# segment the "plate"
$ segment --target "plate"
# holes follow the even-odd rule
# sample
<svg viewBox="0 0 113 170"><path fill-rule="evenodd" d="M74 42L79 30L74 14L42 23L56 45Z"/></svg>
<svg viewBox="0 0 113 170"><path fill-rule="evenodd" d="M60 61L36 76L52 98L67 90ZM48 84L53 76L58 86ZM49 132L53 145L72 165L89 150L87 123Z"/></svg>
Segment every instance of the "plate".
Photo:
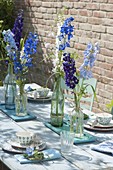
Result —
<svg viewBox="0 0 113 170"><path fill-rule="evenodd" d="M46 148L46 143L40 140L36 143L31 143L31 145L22 145L18 142L16 140L14 141L11 140L6 142L8 143L15 149L24 149L24 150L29 146L33 146L34 147L35 145L36 149L38 149L40 151Z"/></svg>
<svg viewBox="0 0 113 170"><path fill-rule="evenodd" d="M93 127L98 128L113 128L113 122L110 122L108 125L103 125L98 123Z"/></svg>
<svg viewBox="0 0 113 170"><path fill-rule="evenodd" d="M84 124L84 128L88 130L94 131L98 131L103 132L113 131L113 127L108 127L110 128L104 127L105 128L99 127L93 127L90 125L86 124L85 126Z"/></svg>
<svg viewBox="0 0 113 170"><path fill-rule="evenodd" d="M28 100L28 101L39 102L51 101L52 96L52 92L49 93L48 96L44 97L37 97L35 100L34 95L34 94L30 92L30 93L27 94Z"/></svg>
<svg viewBox="0 0 113 170"><path fill-rule="evenodd" d="M20 154L21 153L25 153L25 150L19 149L14 149L9 143L5 143L2 147L2 150L10 153Z"/></svg>
<svg viewBox="0 0 113 170"><path fill-rule="evenodd" d="M31 97L28 97L28 101L37 102L42 102L51 101L51 97L41 98L37 98L35 99Z"/></svg>
<svg viewBox="0 0 113 170"><path fill-rule="evenodd" d="M110 124L104 125L98 123L93 126L95 128L113 128L113 120L110 121L112 122L108 123ZM92 122L93 121L89 121L88 120L87 125L91 125L90 126L92 125L94 121Z"/></svg>

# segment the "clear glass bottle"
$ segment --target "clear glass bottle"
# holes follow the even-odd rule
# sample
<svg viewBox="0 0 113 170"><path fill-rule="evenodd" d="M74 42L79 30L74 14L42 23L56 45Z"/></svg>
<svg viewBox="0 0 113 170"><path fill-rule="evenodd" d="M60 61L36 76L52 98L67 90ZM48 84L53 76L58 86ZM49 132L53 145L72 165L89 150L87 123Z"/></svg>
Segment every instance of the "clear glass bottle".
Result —
<svg viewBox="0 0 113 170"><path fill-rule="evenodd" d="M73 111L71 116L70 117L70 130L71 132L75 132L75 137L82 138L84 135L84 115L80 108L80 102L75 101L75 109Z"/></svg>
<svg viewBox="0 0 113 170"><path fill-rule="evenodd" d="M8 73L5 78L4 83L5 97L5 108L8 109L12 109L10 110L15 109L15 101L16 87L16 81L15 77L13 73L13 66L10 62L8 65Z"/></svg>
<svg viewBox="0 0 113 170"><path fill-rule="evenodd" d="M25 91L24 90L24 84L21 84L21 82L18 86L18 88L16 96L15 104L16 106L15 105L16 109L16 116L26 116L27 114L27 95Z"/></svg>
<svg viewBox="0 0 113 170"><path fill-rule="evenodd" d="M64 111L64 97L63 92L61 86L61 76L58 76L55 82L54 86L53 95L52 93L51 108L51 112L50 116L51 124L54 126L59 127L63 125Z"/></svg>

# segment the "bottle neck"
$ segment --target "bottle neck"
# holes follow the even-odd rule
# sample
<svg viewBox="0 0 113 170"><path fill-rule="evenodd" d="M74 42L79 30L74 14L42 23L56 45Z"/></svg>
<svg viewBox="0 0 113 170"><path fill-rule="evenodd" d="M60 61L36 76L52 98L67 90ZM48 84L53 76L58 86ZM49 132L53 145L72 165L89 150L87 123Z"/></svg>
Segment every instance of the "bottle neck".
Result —
<svg viewBox="0 0 113 170"><path fill-rule="evenodd" d="M9 75L13 74L13 66L10 62L8 65L8 74L11 74Z"/></svg>

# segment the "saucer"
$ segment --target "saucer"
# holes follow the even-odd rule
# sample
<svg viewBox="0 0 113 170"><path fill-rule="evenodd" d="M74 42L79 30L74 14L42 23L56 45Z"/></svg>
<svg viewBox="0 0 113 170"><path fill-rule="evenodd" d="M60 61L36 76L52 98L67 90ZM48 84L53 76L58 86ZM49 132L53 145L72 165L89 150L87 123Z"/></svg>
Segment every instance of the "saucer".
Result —
<svg viewBox="0 0 113 170"><path fill-rule="evenodd" d="M32 147L36 147L36 149L40 151L46 148L46 143L40 140L35 143L36 142L32 142L32 143L28 145L20 144L16 139L15 141L13 140L14 141L10 140L6 142L8 143L15 149L21 149L25 150L27 147L32 146Z"/></svg>
<svg viewBox="0 0 113 170"><path fill-rule="evenodd" d="M106 132L113 131L113 127L104 127L106 126L102 127L95 127L94 125L94 127L88 124L85 124L84 127L85 129L93 131Z"/></svg>

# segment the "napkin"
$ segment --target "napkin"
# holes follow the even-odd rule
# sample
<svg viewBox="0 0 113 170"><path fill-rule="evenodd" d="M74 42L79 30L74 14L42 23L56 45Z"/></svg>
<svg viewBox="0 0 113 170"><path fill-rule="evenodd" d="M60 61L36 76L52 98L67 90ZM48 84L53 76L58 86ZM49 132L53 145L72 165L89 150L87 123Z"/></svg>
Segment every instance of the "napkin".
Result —
<svg viewBox="0 0 113 170"><path fill-rule="evenodd" d="M109 141L105 141L97 145L91 145L90 149L91 148L93 150L98 151L104 153L113 155L113 140L107 140Z"/></svg>
<svg viewBox="0 0 113 170"><path fill-rule="evenodd" d="M29 160L25 158L22 154L14 155L14 156L21 164L32 163L37 163L43 161L47 161L56 159L61 158L61 155L59 151L55 149L49 149L42 151L44 155L45 158L42 160Z"/></svg>

